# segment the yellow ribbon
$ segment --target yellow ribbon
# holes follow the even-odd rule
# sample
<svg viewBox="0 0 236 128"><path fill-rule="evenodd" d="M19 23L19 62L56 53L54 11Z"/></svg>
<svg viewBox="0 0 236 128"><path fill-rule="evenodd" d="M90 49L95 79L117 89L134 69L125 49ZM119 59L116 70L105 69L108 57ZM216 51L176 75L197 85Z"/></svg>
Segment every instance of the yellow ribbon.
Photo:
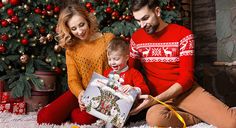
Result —
<svg viewBox="0 0 236 128"><path fill-rule="evenodd" d="M177 114L179 113L177 112L169 105L157 99L150 95L149 94L150 97L159 103L163 105L169 109L173 112L174 112L174 113L179 120L183 123L183 128L186 128L186 124L184 120L181 115Z"/></svg>

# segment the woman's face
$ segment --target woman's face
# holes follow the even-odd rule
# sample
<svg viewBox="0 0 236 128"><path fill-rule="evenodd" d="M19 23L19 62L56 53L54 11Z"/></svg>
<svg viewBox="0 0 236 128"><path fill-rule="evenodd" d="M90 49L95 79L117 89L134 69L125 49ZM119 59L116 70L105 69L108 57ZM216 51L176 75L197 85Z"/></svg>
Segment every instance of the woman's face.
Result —
<svg viewBox="0 0 236 128"><path fill-rule="evenodd" d="M88 37L90 31L89 31L90 29L88 23L82 16L78 15L76 15L72 16L68 21L67 24L72 34L76 37L82 40L86 40Z"/></svg>

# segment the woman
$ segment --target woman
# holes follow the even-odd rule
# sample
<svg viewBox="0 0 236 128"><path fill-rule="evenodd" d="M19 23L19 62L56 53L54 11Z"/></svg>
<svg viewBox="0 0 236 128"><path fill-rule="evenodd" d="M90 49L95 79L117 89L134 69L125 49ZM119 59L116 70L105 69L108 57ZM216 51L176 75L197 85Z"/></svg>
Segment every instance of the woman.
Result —
<svg viewBox="0 0 236 128"><path fill-rule="evenodd" d="M69 90L57 99L48 105L41 109L38 113L37 120L39 124L43 123L56 124L60 124L70 117L70 118L73 123L77 123L81 125L94 123L96 120L96 118L88 114L85 110L84 104L81 102L81 98L87 86L91 76L93 72L98 72L96 73L102 74L105 69L108 68L106 53L106 48L109 41L115 36L110 33L101 34L103 33L98 32L98 25L95 16L90 14L83 8L78 4L73 3L66 6L61 12L59 16L57 27L58 37L60 45L66 49L66 61L68 78L68 82Z"/></svg>

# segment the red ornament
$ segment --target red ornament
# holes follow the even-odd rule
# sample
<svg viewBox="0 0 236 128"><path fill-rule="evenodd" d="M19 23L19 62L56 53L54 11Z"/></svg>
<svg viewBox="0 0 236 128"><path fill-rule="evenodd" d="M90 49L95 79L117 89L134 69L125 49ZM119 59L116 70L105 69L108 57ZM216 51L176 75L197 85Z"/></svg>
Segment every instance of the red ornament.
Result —
<svg viewBox="0 0 236 128"><path fill-rule="evenodd" d="M85 6L87 6L85 7L89 9L92 8L92 4L89 2L87 2Z"/></svg>
<svg viewBox="0 0 236 128"><path fill-rule="evenodd" d="M4 45L0 45L0 53L2 53L6 52L6 47Z"/></svg>
<svg viewBox="0 0 236 128"><path fill-rule="evenodd" d="M1 40L3 41L7 41L9 38L7 34L3 34L2 36L1 34Z"/></svg>
<svg viewBox="0 0 236 128"><path fill-rule="evenodd" d="M54 11L53 9L54 13L59 13L60 12L60 8L61 7L58 6L54 7Z"/></svg>
<svg viewBox="0 0 236 128"><path fill-rule="evenodd" d="M112 13L113 11L114 10L110 7L107 7L105 11L107 13Z"/></svg>
<svg viewBox="0 0 236 128"><path fill-rule="evenodd" d="M21 44L26 45L29 43L28 39L24 38L22 39L21 40Z"/></svg>
<svg viewBox="0 0 236 128"><path fill-rule="evenodd" d="M7 12L8 16L13 16L14 14L14 10L12 8L8 8L10 9L7 9Z"/></svg>
<svg viewBox="0 0 236 128"><path fill-rule="evenodd" d="M117 4L121 1L119 0L113 0L114 3Z"/></svg>
<svg viewBox="0 0 236 128"><path fill-rule="evenodd" d="M53 5L49 4L46 6L46 10L50 11L51 9L52 11L52 6Z"/></svg>
<svg viewBox="0 0 236 128"><path fill-rule="evenodd" d="M37 8L33 11L37 14L40 14L41 13L41 9L39 8Z"/></svg>
<svg viewBox="0 0 236 128"><path fill-rule="evenodd" d="M8 25L8 21L7 21L3 19L1 22L1 26L4 27L6 27Z"/></svg>
<svg viewBox="0 0 236 128"><path fill-rule="evenodd" d="M0 8L2 8L4 6L2 2L0 2Z"/></svg>
<svg viewBox="0 0 236 128"><path fill-rule="evenodd" d="M32 36L34 32L33 31L32 29L27 29L27 33L31 36Z"/></svg>
<svg viewBox="0 0 236 128"><path fill-rule="evenodd" d="M19 23L19 19L18 16L15 15L11 17L11 22L15 23Z"/></svg>
<svg viewBox="0 0 236 128"><path fill-rule="evenodd" d="M9 3L12 5L18 5L20 2L20 0L9 0Z"/></svg>
<svg viewBox="0 0 236 128"><path fill-rule="evenodd" d="M114 11L113 13L112 11L112 18L115 19L119 17L119 12L118 11Z"/></svg>
<svg viewBox="0 0 236 128"><path fill-rule="evenodd" d="M56 74L60 75L62 72L62 71L59 67L55 67L54 72L55 70Z"/></svg>

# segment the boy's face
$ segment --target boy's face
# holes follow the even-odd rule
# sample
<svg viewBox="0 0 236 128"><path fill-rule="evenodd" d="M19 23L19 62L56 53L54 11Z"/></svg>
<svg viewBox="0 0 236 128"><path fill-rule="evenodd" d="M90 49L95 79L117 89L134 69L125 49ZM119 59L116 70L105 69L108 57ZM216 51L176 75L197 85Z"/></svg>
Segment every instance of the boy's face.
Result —
<svg viewBox="0 0 236 128"><path fill-rule="evenodd" d="M117 51L112 51L109 53L108 53L107 57L108 55L108 62L109 66L114 70L112 71L119 71L123 69L123 68L127 66L127 62L129 57L129 55L125 55L119 50L115 50Z"/></svg>

